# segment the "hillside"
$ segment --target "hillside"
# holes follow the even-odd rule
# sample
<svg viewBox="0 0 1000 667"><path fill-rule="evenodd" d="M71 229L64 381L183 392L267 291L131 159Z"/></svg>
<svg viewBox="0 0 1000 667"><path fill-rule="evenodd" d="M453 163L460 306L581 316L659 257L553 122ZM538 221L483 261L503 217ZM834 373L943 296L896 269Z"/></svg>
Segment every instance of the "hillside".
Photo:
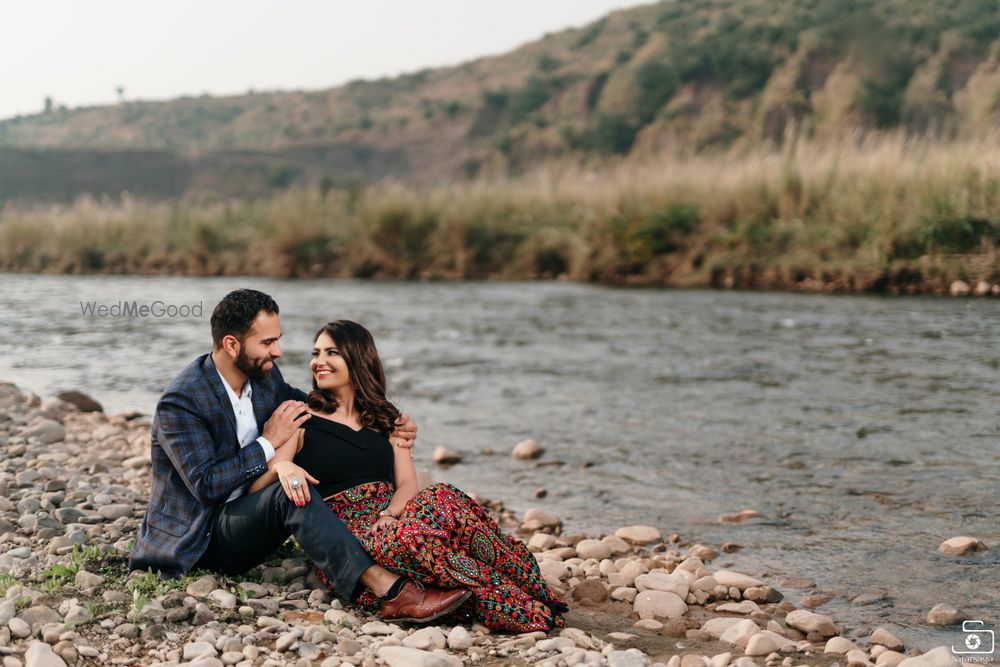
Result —
<svg viewBox="0 0 1000 667"><path fill-rule="evenodd" d="M798 136L814 140L839 139L859 130L897 129L947 138L975 139L994 130L1000 105L1000 6L991 0L676 0L616 12L590 25L546 36L508 54L382 80L354 82L325 91L262 93L223 98L203 97L52 112L0 122L0 173L18 173L20 164L31 163L41 177L50 172L64 184L53 194L0 178L0 198L62 198L76 191L115 192L121 172L146 173L127 189L154 196L254 193L316 183L328 187L389 176L419 184L474 177L511 176L548 160L588 161L609 156L744 150ZM75 174L81 161L89 165L87 181L77 182ZM172 186L142 187L164 179ZM148 170L133 167L145 158ZM240 162L250 154L250 168Z"/></svg>

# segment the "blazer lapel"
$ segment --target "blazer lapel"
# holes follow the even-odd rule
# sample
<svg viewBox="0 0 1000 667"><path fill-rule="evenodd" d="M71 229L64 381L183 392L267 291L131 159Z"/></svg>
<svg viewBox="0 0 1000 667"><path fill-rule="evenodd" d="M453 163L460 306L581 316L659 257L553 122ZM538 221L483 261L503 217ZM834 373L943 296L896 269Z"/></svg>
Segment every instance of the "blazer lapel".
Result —
<svg viewBox="0 0 1000 667"><path fill-rule="evenodd" d="M237 437L236 420L233 407L227 391L223 384L223 381L215 366L210 354L209 354L203 367L205 380L218 401L222 412L225 417L231 436L230 441L239 449L239 443Z"/></svg>
<svg viewBox="0 0 1000 667"><path fill-rule="evenodd" d="M257 425L258 433L263 435L263 426L269 417L271 411L266 408L271 404L270 397L265 384L250 380L252 389L251 400ZM282 443L272 443L273 446L278 447Z"/></svg>

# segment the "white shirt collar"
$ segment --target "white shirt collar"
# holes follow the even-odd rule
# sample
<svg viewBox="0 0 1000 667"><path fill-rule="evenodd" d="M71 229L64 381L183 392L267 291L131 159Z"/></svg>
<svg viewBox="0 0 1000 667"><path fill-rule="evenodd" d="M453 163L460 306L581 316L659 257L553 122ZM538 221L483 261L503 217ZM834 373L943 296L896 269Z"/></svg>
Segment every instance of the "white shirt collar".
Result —
<svg viewBox="0 0 1000 667"><path fill-rule="evenodd" d="M234 404L238 404L242 400L252 398L252 387L248 378L245 382L241 396L238 396L218 369L217 367L216 370L231 400Z"/></svg>

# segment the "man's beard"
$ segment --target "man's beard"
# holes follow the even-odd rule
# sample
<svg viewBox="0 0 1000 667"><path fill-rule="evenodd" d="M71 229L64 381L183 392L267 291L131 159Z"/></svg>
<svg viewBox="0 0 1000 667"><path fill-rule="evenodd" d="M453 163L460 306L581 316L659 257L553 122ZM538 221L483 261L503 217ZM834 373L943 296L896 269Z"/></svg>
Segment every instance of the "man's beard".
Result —
<svg viewBox="0 0 1000 667"><path fill-rule="evenodd" d="M270 369L266 369L262 366L269 361L274 361L271 358L255 359L248 356L242 345L240 351L235 361L235 366L251 380L260 382L265 380L269 377Z"/></svg>

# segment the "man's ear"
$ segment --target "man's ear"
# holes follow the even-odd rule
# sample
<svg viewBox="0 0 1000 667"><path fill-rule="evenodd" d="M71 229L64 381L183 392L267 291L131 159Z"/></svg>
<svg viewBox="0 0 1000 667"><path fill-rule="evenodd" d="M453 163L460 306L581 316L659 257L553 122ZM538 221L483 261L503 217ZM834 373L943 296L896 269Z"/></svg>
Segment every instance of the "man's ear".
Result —
<svg viewBox="0 0 1000 667"><path fill-rule="evenodd" d="M235 336L227 335L222 340L222 349L229 355L231 359L235 360L238 356L241 349L241 343Z"/></svg>

